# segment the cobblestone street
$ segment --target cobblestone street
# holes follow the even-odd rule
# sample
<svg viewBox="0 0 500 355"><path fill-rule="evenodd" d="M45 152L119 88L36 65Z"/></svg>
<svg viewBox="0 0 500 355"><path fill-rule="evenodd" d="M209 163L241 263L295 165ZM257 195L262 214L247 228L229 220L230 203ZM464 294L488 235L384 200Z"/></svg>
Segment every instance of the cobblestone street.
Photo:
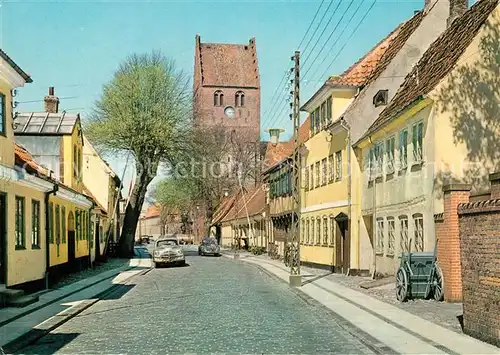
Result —
<svg viewBox="0 0 500 355"><path fill-rule="evenodd" d="M245 263L237 263L222 257L199 257L192 247L188 247L186 267L172 267L156 269L132 279L129 284L121 286L96 304L23 351L30 354L71 353L280 353L322 354L327 353L358 354L371 354L377 342L368 335L358 330L318 303L257 268Z"/></svg>

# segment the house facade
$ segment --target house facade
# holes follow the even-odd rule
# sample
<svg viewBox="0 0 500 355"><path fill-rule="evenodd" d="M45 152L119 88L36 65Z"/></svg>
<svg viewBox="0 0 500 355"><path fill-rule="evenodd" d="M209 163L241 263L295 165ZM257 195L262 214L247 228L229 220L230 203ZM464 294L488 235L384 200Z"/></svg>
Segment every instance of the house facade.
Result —
<svg viewBox="0 0 500 355"><path fill-rule="evenodd" d="M490 45L499 39L500 13L497 1L481 0L450 23L449 27L428 49L405 80L391 101L368 130L355 145L358 152L358 162L363 168L362 211L373 211L376 253L376 271L385 274L394 274L399 264L397 256L403 251L433 251L437 248L445 279L456 277L452 269L460 268L460 259L440 258L439 251L451 246L436 243L434 216L443 212L443 185L450 183L465 183L474 185L474 193L480 193L489 187L488 172L500 170L500 159L495 149L500 142L500 131L494 123L497 118L498 99L495 95L500 89L500 84L491 78L495 77L499 64L497 47Z"/></svg>

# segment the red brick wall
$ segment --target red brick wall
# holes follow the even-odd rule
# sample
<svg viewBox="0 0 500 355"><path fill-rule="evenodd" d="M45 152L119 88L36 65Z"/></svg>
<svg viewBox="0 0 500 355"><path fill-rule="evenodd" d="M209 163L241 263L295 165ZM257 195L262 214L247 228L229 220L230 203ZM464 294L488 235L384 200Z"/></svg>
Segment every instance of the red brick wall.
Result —
<svg viewBox="0 0 500 355"><path fill-rule="evenodd" d="M462 302L461 262L460 251L459 226L457 208L460 203L465 203L469 201L470 190L470 186L458 184L444 186L444 211L441 222L436 221L437 252L438 262L443 273L444 285L444 297L446 302Z"/></svg>
<svg viewBox="0 0 500 355"><path fill-rule="evenodd" d="M461 246L463 298L464 333L491 343L500 347L500 199L471 203L459 206L459 225Z"/></svg>

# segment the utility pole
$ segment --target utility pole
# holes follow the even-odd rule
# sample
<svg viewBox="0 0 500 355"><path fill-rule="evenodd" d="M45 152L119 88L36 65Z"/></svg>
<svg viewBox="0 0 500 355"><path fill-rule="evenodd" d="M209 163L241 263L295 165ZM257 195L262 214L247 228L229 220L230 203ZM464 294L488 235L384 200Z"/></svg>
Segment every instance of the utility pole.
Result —
<svg viewBox="0 0 500 355"><path fill-rule="evenodd" d="M293 97L293 101L292 105L293 111L292 115L293 123L293 135L294 139L292 167L292 195L293 203L291 237L290 256L290 269L289 282L290 286L295 287L301 286L300 262L300 220L301 198L300 179L301 171L300 167L301 159L299 150L300 146L299 137L300 119L300 52L295 50L295 55L291 58L294 62Z"/></svg>

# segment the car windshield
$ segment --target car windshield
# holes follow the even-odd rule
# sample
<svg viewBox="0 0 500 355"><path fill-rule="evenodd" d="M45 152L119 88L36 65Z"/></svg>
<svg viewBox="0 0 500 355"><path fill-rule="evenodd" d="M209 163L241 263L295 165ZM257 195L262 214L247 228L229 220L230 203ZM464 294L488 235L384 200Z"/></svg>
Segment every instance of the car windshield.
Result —
<svg viewBox="0 0 500 355"><path fill-rule="evenodd" d="M177 240L170 239L168 240L161 240L157 242L156 247L170 246L174 246L178 245L178 244Z"/></svg>
<svg viewBox="0 0 500 355"><path fill-rule="evenodd" d="M208 245L214 244L217 245L217 241L214 239L205 239L203 242L203 244Z"/></svg>

